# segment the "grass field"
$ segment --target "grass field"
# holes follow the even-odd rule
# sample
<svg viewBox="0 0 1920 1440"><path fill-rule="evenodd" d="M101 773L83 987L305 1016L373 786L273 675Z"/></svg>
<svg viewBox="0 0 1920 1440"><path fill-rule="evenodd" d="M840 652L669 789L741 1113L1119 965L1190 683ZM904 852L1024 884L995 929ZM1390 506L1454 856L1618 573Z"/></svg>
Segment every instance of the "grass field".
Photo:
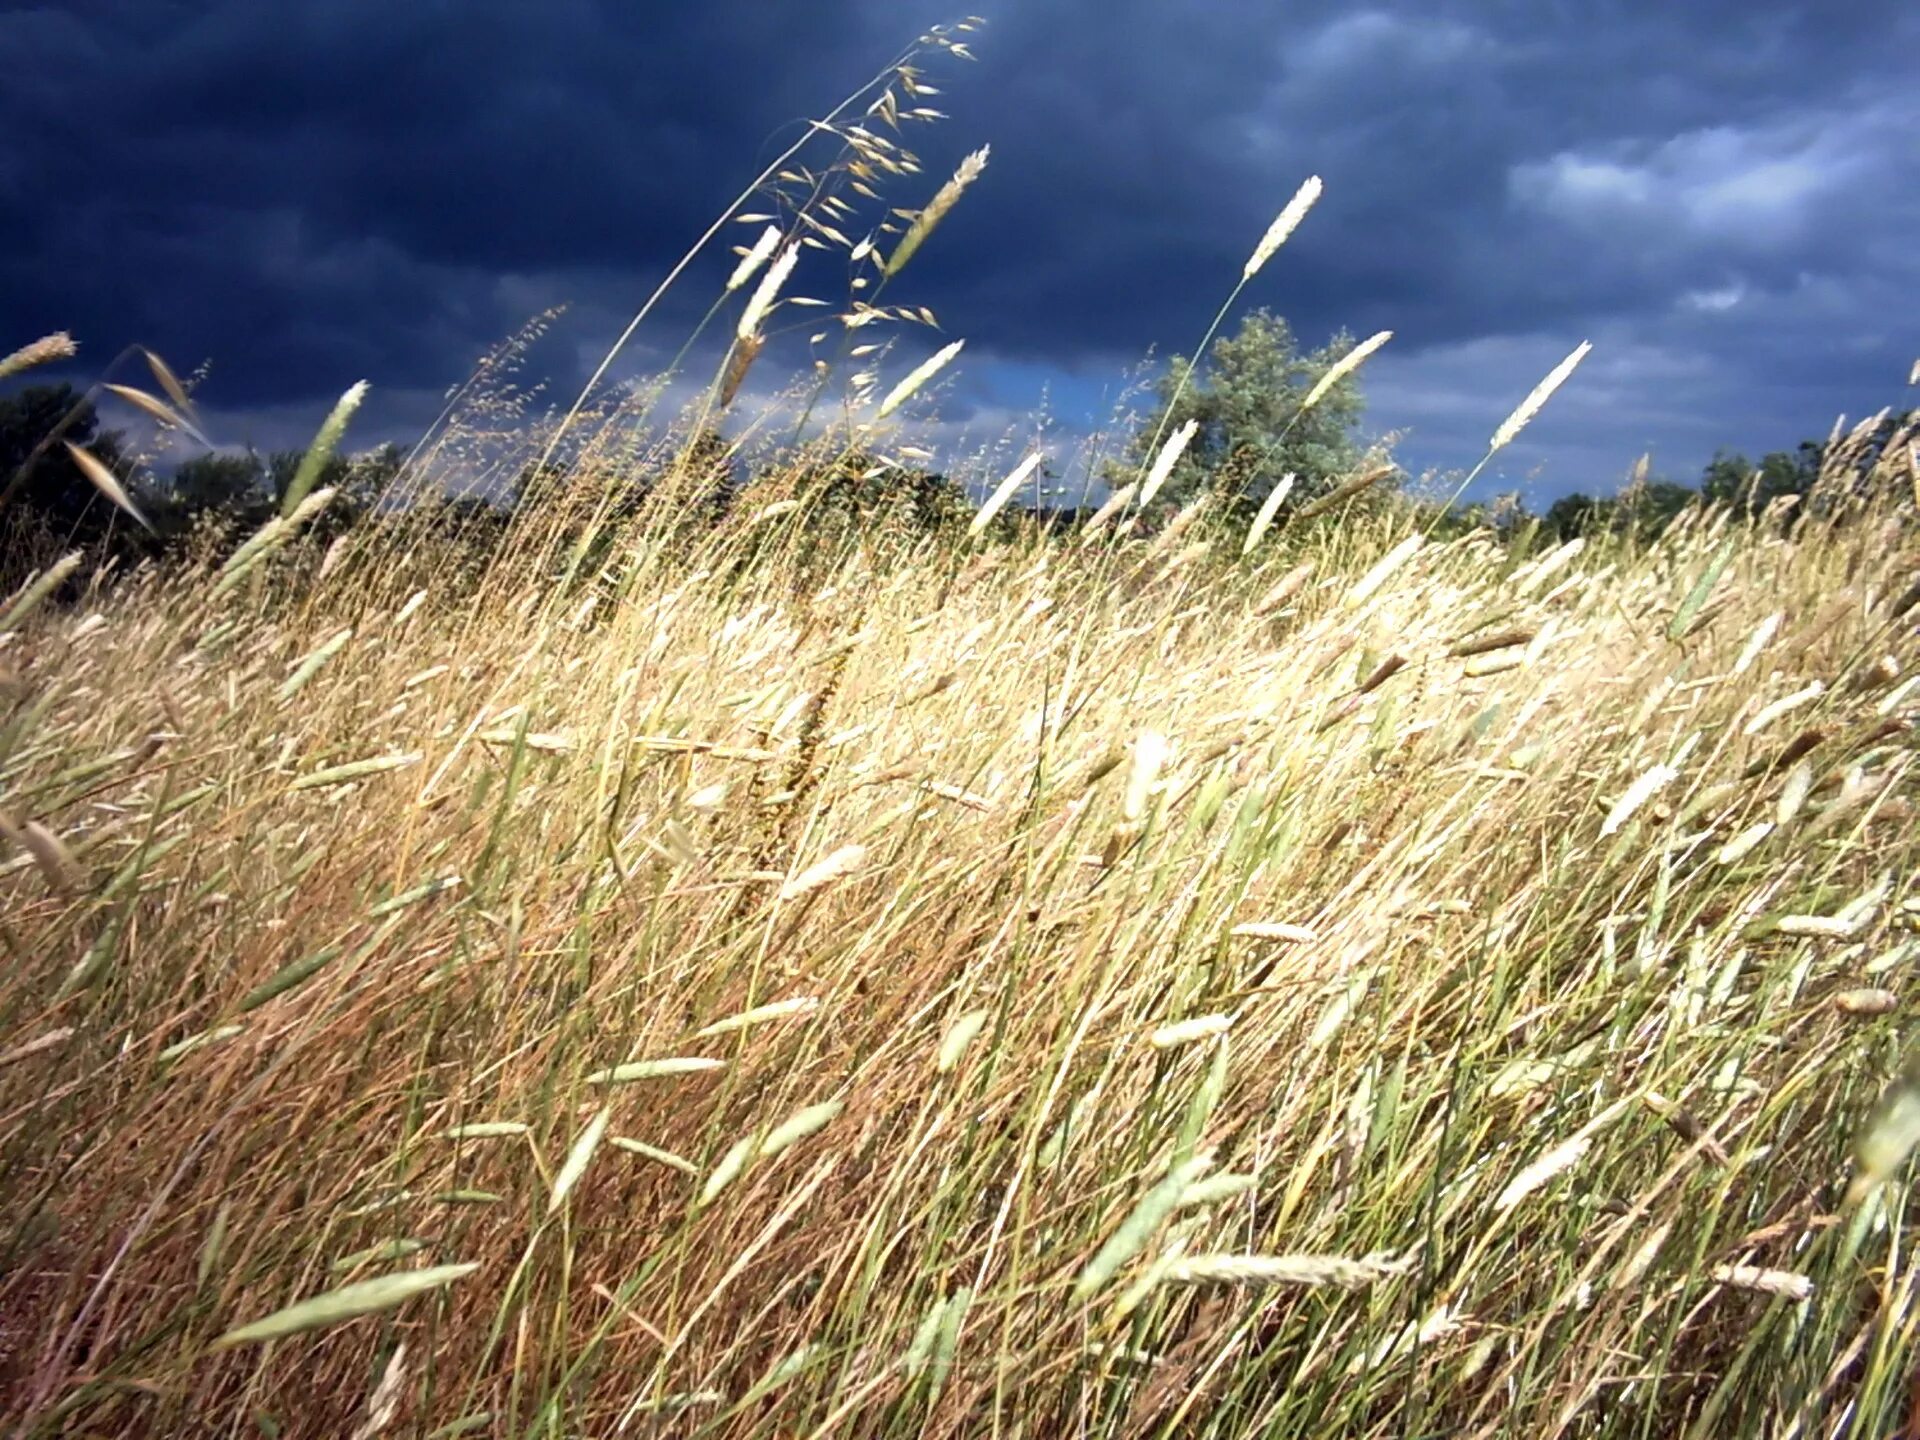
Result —
<svg viewBox="0 0 1920 1440"><path fill-rule="evenodd" d="M483 547L396 513L315 542L323 488L227 558L133 575L56 605L60 565L0 608L0 1421L23 1435L897 1437L1914 1436L1916 1287L1907 1198L1920 1088L1903 1046L1920 935L1913 773L1920 560L1910 433L1864 477L1835 467L1799 511L1692 510L1655 544L1524 541L1434 528L1432 509L1361 493L1249 532L1213 510L1060 537L1025 527L832 522L803 465L776 461L722 519L703 509L695 465L622 455L619 419L578 414L610 439L567 488ZM746 306L703 423L739 390L777 288L741 273ZM620 516L589 479L644 462L664 483ZM969 181L956 177L909 227L912 251Z"/></svg>
<svg viewBox="0 0 1920 1440"><path fill-rule="evenodd" d="M1900 1163L1899 1118L1854 1156L1900 1057L1901 995L1913 957L1911 525L1869 507L1797 527L1699 512L1653 550L1505 552L1482 537L1412 546L1399 509L1284 527L1245 562L1226 538L994 543L856 531L822 555L798 511L740 512L677 542L644 512L615 563L618 596L582 619L528 542L474 580L376 527L328 573L285 551L224 586L216 572L126 584L93 604L8 621L5 1054L0 1055L6 1412L33 1434L347 1434L386 1398L401 1433L766 1435L1889 1434L1907 1405L1915 1297L1902 1182L1848 1187ZM212 1348L229 1331L330 1293L294 1334Z"/></svg>

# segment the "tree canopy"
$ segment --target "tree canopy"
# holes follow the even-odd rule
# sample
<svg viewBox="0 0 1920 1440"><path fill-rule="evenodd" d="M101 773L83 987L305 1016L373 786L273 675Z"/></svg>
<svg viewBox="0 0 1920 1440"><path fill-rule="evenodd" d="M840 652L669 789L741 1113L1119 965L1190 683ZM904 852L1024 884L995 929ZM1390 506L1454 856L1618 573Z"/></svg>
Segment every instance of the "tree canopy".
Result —
<svg viewBox="0 0 1920 1440"><path fill-rule="evenodd" d="M1319 349L1303 352L1286 320L1263 308L1246 314L1235 333L1216 340L1201 366L1176 355L1155 387L1156 403L1134 439L1134 459L1140 467L1151 463L1155 442L1191 420L1199 427L1161 494L1178 503L1207 488L1239 509L1256 509L1286 473L1297 476L1291 494L1302 503L1324 493L1358 461L1356 431L1364 404L1355 378L1345 376L1303 412L1302 407L1313 387L1355 343L1344 332Z"/></svg>

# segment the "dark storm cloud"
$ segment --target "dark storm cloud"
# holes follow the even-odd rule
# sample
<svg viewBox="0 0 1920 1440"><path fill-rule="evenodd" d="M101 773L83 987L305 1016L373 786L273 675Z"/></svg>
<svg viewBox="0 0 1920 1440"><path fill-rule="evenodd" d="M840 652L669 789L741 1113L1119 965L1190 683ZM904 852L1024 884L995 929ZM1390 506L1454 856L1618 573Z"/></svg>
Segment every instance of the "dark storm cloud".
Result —
<svg viewBox="0 0 1920 1440"><path fill-rule="evenodd" d="M1247 296L1280 309L1313 342L1337 329L1397 331L1369 378L1376 424L1408 429L1415 464L1469 465L1506 408L1580 337L1597 341L1589 366L1509 458L1510 476L1546 464L1545 490L1607 483L1643 444L1684 471L1721 443L1779 446L1890 399L1915 346L1913 233L1920 216L1919 102L1906 72L1920 26L1906 5L1440 3L1167 5L1147 0L1029 0L990 17L977 65L943 67L945 126L916 134L927 168L888 203L920 203L963 151L990 142L992 165L901 281L971 343L956 401L1048 370L1108 381L1147 350L1189 348L1274 212L1307 173L1325 176L1326 198ZM70 327L97 356L140 338L185 364L215 361L214 403L263 415L324 399L363 375L411 422L493 342L549 303L577 303L561 369L583 366L750 173L942 10L863 0L675 6L571 0L289 0L261 3L102 2L1 10L0 307L14 336ZM727 262L713 256L685 302L698 307ZM678 308L654 332L669 349L686 329Z"/></svg>

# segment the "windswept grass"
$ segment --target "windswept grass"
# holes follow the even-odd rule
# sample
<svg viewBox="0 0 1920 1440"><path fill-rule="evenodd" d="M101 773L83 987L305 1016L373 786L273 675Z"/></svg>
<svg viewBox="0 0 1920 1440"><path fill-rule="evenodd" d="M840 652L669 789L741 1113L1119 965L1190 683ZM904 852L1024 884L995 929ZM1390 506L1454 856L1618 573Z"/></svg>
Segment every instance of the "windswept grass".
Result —
<svg viewBox="0 0 1920 1440"><path fill-rule="evenodd" d="M708 508L700 450L643 438L623 402L585 397L530 446L530 501L482 547L412 513L373 516L324 547L310 532L335 495L296 483L283 512L217 564L142 574L56 610L68 560L0 604L0 1417L24 1435L970 1436L1888 1436L1917 1404L1907 1159L1920 1132L1920 1071L1904 1063L1903 1016L1920 943L1912 768L1919 571L1910 434L1856 476L1845 445L1805 514L1690 511L1655 545L1503 546L1482 533L1446 540L1409 505L1355 503L1396 473L1375 460L1310 503L1233 529L1203 497L1167 520L1143 512L1188 438L1176 430L1083 531L836 520L816 449L785 451L726 514ZM799 246L839 247L877 283L840 316L850 395L843 452L885 474L878 423L956 356L958 341L882 390L879 291L981 172L973 160L885 242L845 235L837 197L919 166L873 130L822 124L846 153L796 178L721 295L759 279L692 431L705 438L785 304ZM886 120L934 92L905 60L855 98ZM999 510L1041 463L1026 443L987 468ZM461 440L449 427L416 450L406 481L419 494ZM1493 436L1508 443L1585 353L1582 345ZM1314 203L1315 182L1276 220L1243 285Z"/></svg>
<svg viewBox="0 0 1920 1440"><path fill-rule="evenodd" d="M692 541L644 511L618 554L619 593L585 626L546 600L546 573L508 556L475 591L440 599L370 545L320 578L291 559L251 596L214 575L123 587L86 618L44 611L10 622L18 685L5 730L7 1046L0 1068L8 1415L31 1433L350 1430L407 1342L384 1402L416 1433L931 1434L1887 1434L1904 1410L1914 1308L1902 1178L1847 1196L1871 1108L1895 1073L1915 911L1911 796L1913 535L1903 514L1860 508L1795 530L1699 512L1653 551L1507 553L1482 538L1408 544L1393 516L1286 527L1249 563L1230 534L1194 558L1153 541L854 537L822 557L797 512L738 517Z"/></svg>

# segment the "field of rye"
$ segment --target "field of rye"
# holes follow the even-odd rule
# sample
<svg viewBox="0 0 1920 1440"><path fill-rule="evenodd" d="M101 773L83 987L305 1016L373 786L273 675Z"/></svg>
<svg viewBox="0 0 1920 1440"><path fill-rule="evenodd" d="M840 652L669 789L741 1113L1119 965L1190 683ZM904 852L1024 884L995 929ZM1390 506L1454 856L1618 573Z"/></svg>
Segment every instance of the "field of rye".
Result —
<svg viewBox="0 0 1920 1440"><path fill-rule="evenodd" d="M1920 1075L1902 1068L1920 919L1914 812L1920 562L1910 445L1891 445L1871 477L1835 470L1800 512L1689 511L1658 543L1522 544L1435 532L1411 504L1334 505L1246 526L1210 512L1074 535L818 524L801 471L772 472L723 519L692 522L672 483L614 523L594 503L531 508L482 559L394 516L306 546L319 489L223 563L136 575L56 604L60 566L0 606L0 1422L21 1435L896 1437L1912 1436L1918 1271L1906 1224Z"/></svg>

